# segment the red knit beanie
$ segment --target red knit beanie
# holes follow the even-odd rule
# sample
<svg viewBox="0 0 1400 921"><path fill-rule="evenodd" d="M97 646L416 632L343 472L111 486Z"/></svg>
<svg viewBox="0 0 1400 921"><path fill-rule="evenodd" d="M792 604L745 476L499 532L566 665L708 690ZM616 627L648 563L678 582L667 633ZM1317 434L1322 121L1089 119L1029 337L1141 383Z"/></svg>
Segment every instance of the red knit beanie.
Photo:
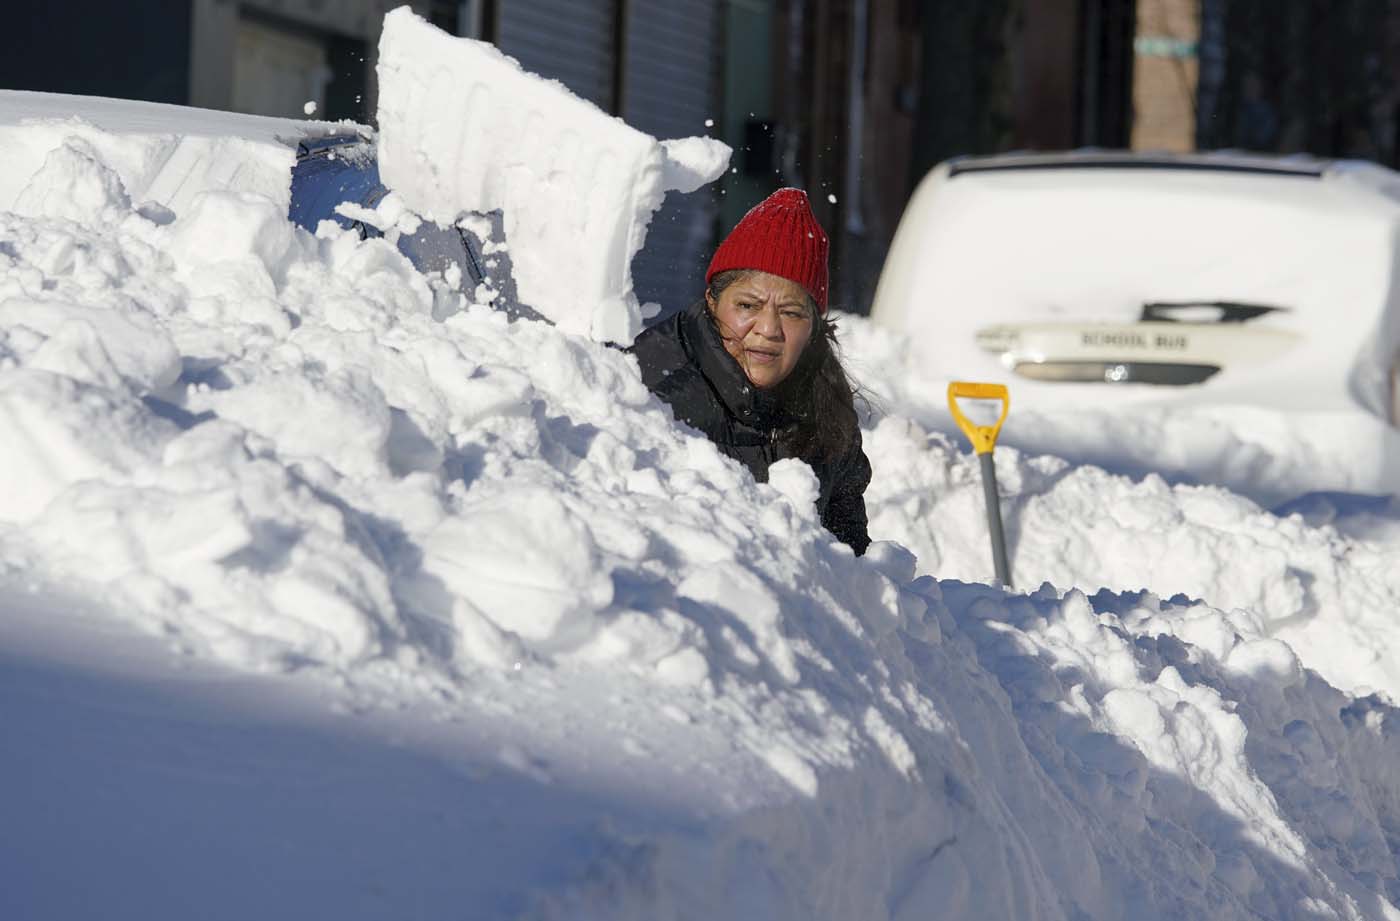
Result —
<svg viewBox="0 0 1400 921"><path fill-rule="evenodd" d="M802 286L812 297L821 313L826 312L828 293L828 238L812 212L805 191L793 188L785 188L777 191L749 211L721 243L710 262L706 276L707 285L716 274L733 269L757 270L788 279Z"/></svg>

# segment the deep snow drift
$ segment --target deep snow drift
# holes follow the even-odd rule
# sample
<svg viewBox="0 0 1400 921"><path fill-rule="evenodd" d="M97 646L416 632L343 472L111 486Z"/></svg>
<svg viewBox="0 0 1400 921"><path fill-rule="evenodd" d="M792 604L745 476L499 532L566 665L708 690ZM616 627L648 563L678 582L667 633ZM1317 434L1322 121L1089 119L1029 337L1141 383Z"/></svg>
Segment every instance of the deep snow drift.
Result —
<svg viewBox="0 0 1400 921"><path fill-rule="evenodd" d="M551 918L1391 918L1400 895L1400 788L1390 614L1395 608L1393 506L1331 521L1320 504L1282 518L1218 487L1178 487L1000 450L1016 576L1029 595L981 585L986 550L974 460L891 410L870 425L872 535L884 541L859 560L818 526L811 471L788 462L764 486L678 425L642 385L629 355L553 328L460 303L441 321L445 282L416 273L394 246L324 225L314 237L287 224L284 201L212 188L170 214L145 207L108 155L142 142L91 126L31 125L51 146L0 219L0 709L15 756L0 765L5 917L265 916Z"/></svg>

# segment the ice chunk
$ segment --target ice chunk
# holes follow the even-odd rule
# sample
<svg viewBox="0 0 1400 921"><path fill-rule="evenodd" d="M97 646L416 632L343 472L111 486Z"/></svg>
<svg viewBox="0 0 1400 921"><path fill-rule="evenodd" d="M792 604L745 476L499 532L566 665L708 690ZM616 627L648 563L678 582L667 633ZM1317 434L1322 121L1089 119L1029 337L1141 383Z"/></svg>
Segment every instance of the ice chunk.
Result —
<svg viewBox="0 0 1400 921"><path fill-rule="evenodd" d="M593 615L612 602L612 582L586 524L552 492L537 488L475 503L461 519L448 520L425 541L424 572L437 579L453 593L469 598L482 615L502 631L509 631L537 649L555 649L574 645L594 632Z"/></svg>
<svg viewBox="0 0 1400 921"><path fill-rule="evenodd" d="M784 459L772 464L769 471L769 484L788 499L796 509L815 516L815 503L819 500L820 484L810 467L802 461L795 459Z"/></svg>
<svg viewBox="0 0 1400 921"><path fill-rule="evenodd" d="M147 461L169 435L168 426L141 410L140 404L120 394L92 386L60 374L25 368L0 376L0 428L5 434L4 476L0 476L0 521L21 522L34 518L57 495L76 481L91 479L118 478Z"/></svg>
<svg viewBox="0 0 1400 921"><path fill-rule="evenodd" d="M257 262L272 279L279 279L299 250L294 229L277 203L256 194L211 191L197 196L188 211L174 226L169 243L169 250L190 275L199 275L222 263Z"/></svg>
<svg viewBox="0 0 1400 921"><path fill-rule="evenodd" d="M42 167L21 190L14 210L27 215L60 218L79 222L101 220L115 220L131 210L131 201L118 174L103 162L88 143L80 138L66 138L61 145L47 156Z"/></svg>

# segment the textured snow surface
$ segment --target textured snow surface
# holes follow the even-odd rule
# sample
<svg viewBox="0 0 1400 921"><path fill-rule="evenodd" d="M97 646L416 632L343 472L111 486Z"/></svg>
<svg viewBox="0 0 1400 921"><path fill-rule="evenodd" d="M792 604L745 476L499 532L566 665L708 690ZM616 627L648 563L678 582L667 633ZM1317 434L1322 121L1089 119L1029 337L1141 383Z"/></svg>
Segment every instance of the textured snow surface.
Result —
<svg viewBox="0 0 1400 921"><path fill-rule="evenodd" d="M541 80L487 43L449 36L404 7L387 14L378 52L380 163L383 179L417 212L448 225L467 212L502 211L519 299L567 331L628 345L641 328L641 307L632 289L631 262L645 241L648 223L669 190L691 192L718 177L728 165L729 147L714 139L699 137L660 142L570 93L561 83Z"/></svg>
<svg viewBox="0 0 1400 921"><path fill-rule="evenodd" d="M1378 689L1400 695L1400 636L1392 626L1400 606L1399 542L1393 532L1366 539L1326 521L1325 514L1289 505L1272 512L1218 486L1170 485L1155 473L1138 480L1047 456L1029 456L1005 446L995 452L1014 583L1026 587L1047 583L1117 591L1151 589L1166 598L1179 593L1227 610L1249 610L1263 630L1297 648L1310 665L1336 686L1363 693ZM978 462L944 432L929 433L905 417L884 418L866 437L876 474L867 498L874 533L910 548L928 571L963 580L989 580L993 577ZM1367 503L1393 525L1397 520L1395 506L1378 497Z"/></svg>
<svg viewBox="0 0 1400 921"><path fill-rule="evenodd" d="M285 212L290 196L290 172L299 140L356 130L356 126L253 116L144 102L19 91L0 90L0 146L6 168L0 172L0 209L24 212L66 210L79 219L89 213L90 201L64 183L70 171L47 161L94 153L119 178L126 193L152 218L161 219L171 211L184 212L200 192L215 190L255 193L279 203Z"/></svg>
<svg viewBox="0 0 1400 921"><path fill-rule="evenodd" d="M286 223L284 202L252 192L207 191L169 214L146 214L107 151L139 146L79 125L44 163L41 195L0 216L0 709L10 757L0 759L4 917L444 917L570 919L1396 918L1400 785L1394 654L1400 512L1391 501L1315 495L1275 514L1234 492L998 449L1016 579L1030 594L990 588L976 462L894 397L870 423L872 550L859 560L819 528L811 471L789 462L765 486L680 427L642 385L632 357L579 336L470 305L443 312L444 280L416 273L394 246L324 225L315 237ZM898 392L897 363L870 385ZM845 321L856 354L862 325Z"/></svg>

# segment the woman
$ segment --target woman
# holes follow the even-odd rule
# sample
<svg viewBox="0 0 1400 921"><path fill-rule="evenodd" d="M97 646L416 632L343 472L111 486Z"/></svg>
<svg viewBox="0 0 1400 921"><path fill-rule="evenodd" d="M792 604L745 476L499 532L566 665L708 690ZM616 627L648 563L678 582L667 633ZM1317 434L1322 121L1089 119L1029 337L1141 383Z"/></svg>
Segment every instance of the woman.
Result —
<svg viewBox="0 0 1400 921"><path fill-rule="evenodd" d="M751 210L721 243L707 269L705 297L686 310L640 334L634 346L646 385L673 408L676 417L705 433L726 454L745 464L759 481L766 481L770 463L796 457L811 465L821 485L818 508L824 526L860 555L870 543L863 495L872 473L862 447L852 388L835 351L834 325L826 318L828 283L828 240L800 189L781 189Z"/></svg>

